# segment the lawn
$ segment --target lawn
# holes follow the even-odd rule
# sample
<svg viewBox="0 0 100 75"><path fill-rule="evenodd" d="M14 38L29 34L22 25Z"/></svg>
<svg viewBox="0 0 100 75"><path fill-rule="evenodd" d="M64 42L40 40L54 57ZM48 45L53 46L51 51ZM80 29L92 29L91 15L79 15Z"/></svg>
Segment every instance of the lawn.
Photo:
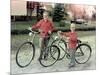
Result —
<svg viewBox="0 0 100 75"><path fill-rule="evenodd" d="M28 41L26 40L31 38L27 35L29 34L21 34L19 35L11 35L11 50L17 50L20 45L26 41ZM77 32L78 34L79 39L81 37L83 37L88 36L86 37L91 36L96 36L96 32L94 31L79 31ZM35 46L36 48L39 47L39 35L36 35L34 41ZM53 34L56 35L56 33Z"/></svg>
<svg viewBox="0 0 100 75"><path fill-rule="evenodd" d="M29 21L25 22L11 22L11 30L24 30L28 28L28 27L32 27L32 25L36 24L36 21ZM66 23L58 22L54 22L54 24L55 28L61 30L59 29L64 30L69 29L70 25L70 23ZM79 25L81 24L76 24L76 28L78 29L79 28L83 29L81 28L95 28L97 26L95 25L87 25L83 24Z"/></svg>

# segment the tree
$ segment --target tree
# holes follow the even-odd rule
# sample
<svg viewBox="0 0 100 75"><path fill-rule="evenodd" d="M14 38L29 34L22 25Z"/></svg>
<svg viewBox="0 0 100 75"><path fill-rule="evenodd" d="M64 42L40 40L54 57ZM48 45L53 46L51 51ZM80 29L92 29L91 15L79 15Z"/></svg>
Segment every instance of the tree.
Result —
<svg viewBox="0 0 100 75"><path fill-rule="evenodd" d="M42 8L44 7L39 4L37 7L37 13L36 11L37 15L37 21L41 20L43 18L43 14L45 10L45 9Z"/></svg>
<svg viewBox="0 0 100 75"><path fill-rule="evenodd" d="M54 21L58 22L62 20L64 16L64 5L62 4L56 4L53 11L53 21Z"/></svg>

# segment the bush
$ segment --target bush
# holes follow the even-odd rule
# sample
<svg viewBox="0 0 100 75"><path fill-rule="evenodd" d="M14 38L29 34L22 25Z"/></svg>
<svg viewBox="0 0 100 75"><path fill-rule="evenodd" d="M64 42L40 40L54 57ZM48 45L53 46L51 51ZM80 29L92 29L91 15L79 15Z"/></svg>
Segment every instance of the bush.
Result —
<svg viewBox="0 0 100 75"><path fill-rule="evenodd" d="M66 25L66 23L62 21L59 23L60 28L61 27L65 27Z"/></svg>
<svg viewBox="0 0 100 75"><path fill-rule="evenodd" d="M28 34L29 32L29 30L13 30L12 29L11 34Z"/></svg>

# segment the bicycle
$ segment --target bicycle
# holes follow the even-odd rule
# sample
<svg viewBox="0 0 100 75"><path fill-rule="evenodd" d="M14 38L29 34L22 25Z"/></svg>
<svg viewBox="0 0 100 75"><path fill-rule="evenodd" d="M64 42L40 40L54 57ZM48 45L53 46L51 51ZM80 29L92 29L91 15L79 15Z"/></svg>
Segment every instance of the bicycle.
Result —
<svg viewBox="0 0 100 75"><path fill-rule="evenodd" d="M90 58L91 56L92 50L89 44L87 43L89 42L84 42L80 40L77 40L78 43L77 46L75 54L75 61L79 64L83 64L87 62ZM58 38L52 42L52 45L55 45L59 47L60 51L60 58L57 60L61 60L66 56L69 60L70 56L68 49L68 41L66 42L63 38L62 39L59 35ZM51 54L52 56L52 51ZM55 53L56 53L56 52L55 51ZM62 52L62 53L61 54L61 52ZM54 57L54 59L55 59L55 58Z"/></svg>
<svg viewBox="0 0 100 75"><path fill-rule="evenodd" d="M40 32L29 30L28 28L29 32L29 36L31 37L30 41L28 38L28 41L24 42L18 49L17 53L16 54L16 62L18 66L22 68L26 67L31 63L35 56L35 50L34 39L37 33L38 35L39 33ZM56 63L60 55L60 51L58 47L55 45L48 45L45 49L44 51L43 49L44 53L41 52L43 51L40 52L39 61L42 66L47 67L51 66ZM51 53L49 53L53 51L52 50L57 52L51 56ZM41 59L42 56L45 56L47 58L45 59ZM55 57L55 59L52 58Z"/></svg>

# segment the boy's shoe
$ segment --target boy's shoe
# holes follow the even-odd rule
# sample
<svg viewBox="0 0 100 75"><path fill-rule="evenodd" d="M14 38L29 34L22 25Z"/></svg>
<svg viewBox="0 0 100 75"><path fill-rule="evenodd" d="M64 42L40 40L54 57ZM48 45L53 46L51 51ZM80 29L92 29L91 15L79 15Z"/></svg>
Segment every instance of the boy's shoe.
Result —
<svg viewBox="0 0 100 75"><path fill-rule="evenodd" d="M69 59L71 59L70 55L67 54L66 57Z"/></svg>
<svg viewBox="0 0 100 75"><path fill-rule="evenodd" d="M47 56L45 54L44 56L44 60L47 60Z"/></svg>
<svg viewBox="0 0 100 75"><path fill-rule="evenodd" d="M44 58L40 57L39 56L38 60L42 60Z"/></svg>
<svg viewBox="0 0 100 75"><path fill-rule="evenodd" d="M75 67L75 63L70 63L69 66L69 68Z"/></svg>
<svg viewBox="0 0 100 75"><path fill-rule="evenodd" d="M43 60L44 58L43 54L42 56L39 57L39 60Z"/></svg>
<svg viewBox="0 0 100 75"><path fill-rule="evenodd" d="M47 56L43 55L45 56L40 57L39 60L47 60Z"/></svg>

